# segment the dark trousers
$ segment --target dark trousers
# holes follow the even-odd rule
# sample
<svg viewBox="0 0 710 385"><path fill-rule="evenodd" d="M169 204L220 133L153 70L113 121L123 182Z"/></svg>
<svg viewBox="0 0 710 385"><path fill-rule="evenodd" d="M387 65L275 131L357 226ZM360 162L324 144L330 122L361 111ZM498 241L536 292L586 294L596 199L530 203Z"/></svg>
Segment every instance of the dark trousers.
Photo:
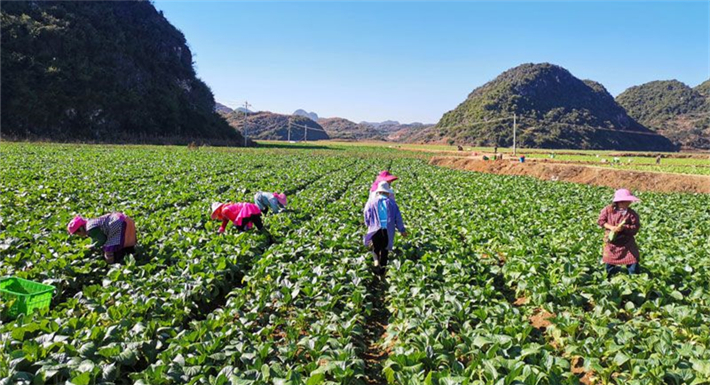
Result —
<svg viewBox="0 0 710 385"><path fill-rule="evenodd" d="M377 259L378 259L379 264L383 269L387 264L388 252L387 248L389 241L388 234L386 229L380 229L374 234L372 238L373 250Z"/></svg>
<svg viewBox="0 0 710 385"><path fill-rule="evenodd" d="M261 216L261 214L254 214L249 217L242 220L242 225L240 226L236 226L239 232L243 232L249 229L248 228L249 223L253 223L256 228L260 231L263 231L263 224Z"/></svg>
<svg viewBox="0 0 710 385"><path fill-rule="evenodd" d="M610 278L615 275L621 272L621 265L615 265L606 263L606 270L608 278ZM626 264L628 273L631 275L640 273L640 267L639 263L635 263L627 265Z"/></svg>
<svg viewBox="0 0 710 385"><path fill-rule="evenodd" d="M124 259L125 259L126 255L131 254L135 255L136 250L134 246L129 247L123 248L115 252L114 253L114 263L123 263Z"/></svg>

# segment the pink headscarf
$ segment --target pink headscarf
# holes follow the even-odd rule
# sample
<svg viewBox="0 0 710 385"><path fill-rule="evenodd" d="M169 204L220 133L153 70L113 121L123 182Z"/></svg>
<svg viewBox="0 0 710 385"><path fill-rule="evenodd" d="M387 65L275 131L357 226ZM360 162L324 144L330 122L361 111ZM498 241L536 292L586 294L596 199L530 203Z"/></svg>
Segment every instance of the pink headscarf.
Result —
<svg viewBox="0 0 710 385"><path fill-rule="evenodd" d="M287 204L287 198L285 194L286 193L276 193L276 191L273 195L281 205L285 207Z"/></svg>
<svg viewBox="0 0 710 385"><path fill-rule="evenodd" d="M74 234L80 228L85 225L86 225L87 221L82 217L77 215L77 216L70 221L67 226L67 230L69 234Z"/></svg>

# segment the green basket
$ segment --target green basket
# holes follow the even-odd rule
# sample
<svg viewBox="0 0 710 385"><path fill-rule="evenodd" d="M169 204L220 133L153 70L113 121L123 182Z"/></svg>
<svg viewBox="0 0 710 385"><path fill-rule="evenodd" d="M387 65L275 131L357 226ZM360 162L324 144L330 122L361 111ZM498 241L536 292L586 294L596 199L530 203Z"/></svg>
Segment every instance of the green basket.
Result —
<svg viewBox="0 0 710 385"><path fill-rule="evenodd" d="M24 279L15 277L0 278L0 296L5 301L14 301L7 311L7 315L11 318L16 318L20 313L29 314L36 309L48 308L55 290L54 286L38 283Z"/></svg>

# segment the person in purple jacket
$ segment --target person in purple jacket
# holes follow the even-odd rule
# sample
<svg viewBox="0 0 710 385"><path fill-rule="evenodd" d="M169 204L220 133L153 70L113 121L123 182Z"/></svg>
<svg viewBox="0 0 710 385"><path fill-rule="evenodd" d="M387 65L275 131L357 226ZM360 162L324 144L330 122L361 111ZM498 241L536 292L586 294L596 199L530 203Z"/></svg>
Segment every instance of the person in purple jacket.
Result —
<svg viewBox="0 0 710 385"><path fill-rule="evenodd" d="M383 181L379 183L374 195L368 201L364 209L364 217L367 228L367 233L364 238L364 245L373 248L375 273L383 277L389 252L393 249L393 244L395 233L395 228L401 233L404 238L407 235L398 205L392 197L394 193L388 182Z"/></svg>

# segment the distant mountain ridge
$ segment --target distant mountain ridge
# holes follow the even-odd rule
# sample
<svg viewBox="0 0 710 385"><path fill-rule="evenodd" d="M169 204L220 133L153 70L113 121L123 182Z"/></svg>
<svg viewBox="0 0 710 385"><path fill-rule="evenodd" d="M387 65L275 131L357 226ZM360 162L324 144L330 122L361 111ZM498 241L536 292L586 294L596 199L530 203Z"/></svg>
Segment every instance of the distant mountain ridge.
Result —
<svg viewBox="0 0 710 385"><path fill-rule="evenodd" d="M359 124L343 118L335 117L333 118L320 118L318 122L328 133L331 139L350 140L383 140L384 138L381 132L369 125L360 123Z"/></svg>
<svg viewBox="0 0 710 385"><path fill-rule="evenodd" d="M493 80L473 90L465 101L453 110L446 112L436 126L416 133L410 140L433 142L447 142L453 144L511 146L513 141L513 114L517 115L518 136L517 144L523 147L550 148L674 151L676 147L666 138L653 132L630 117L601 84L589 80L583 81L575 77L564 68L547 63L537 64L529 63L507 70Z"/></svg>
<svg viewBox="0 0 710 385"><path fill-rule="evenodd" d="M219 113L230 113L234 110L233 109L229 107L218 102L217 103L216 101L214 110Z"/></svg>
<svg viewBox="0 0 710 385"><path fill-rule="evenodd" d="M400 141L410 138L415 132L431 126L416 122L409 124L402 124L397 121L389 120L381 122L369 122L363 121L358 123L342 118L334 117L336 118L320 118L318 121L328 132L332 139L353 140L377 140Z"/></svg>
<svg viewBox="0 0 710 385"><path fill-rule="evenodd" d="M317 114L314 112L308 112L302 109L298 109L292 114L294 115L306 117L310 119L315 122L317 122L319 118Z"/></svg>
<svg viewBox="0 0 710 385"><path fill-rule="evenodd" d="M290 140L295 141L299 141L306 140L310 141L331 139L323 127L309 118L297 115L288 115L280 114L264 111L258 112L251 112L247 114L247 134L248 138L258 140L289 140L289 121L295 124L291 125L290 134ZM243 132L245 116L244 112L234 111L226 116L227 121L235 128ZM310 127L307 130L302 127Z"/></svg>
<svg viewBox="0 0 710 385"><path fill-rule="evenodd" d="M666 81L653 81L637 86L631 87L617 96L616 101L627 110L630 115L646 126L664 135L678 145L688 148L710 149L710 79L694 88L676 80L668 80Z"/></svg>

